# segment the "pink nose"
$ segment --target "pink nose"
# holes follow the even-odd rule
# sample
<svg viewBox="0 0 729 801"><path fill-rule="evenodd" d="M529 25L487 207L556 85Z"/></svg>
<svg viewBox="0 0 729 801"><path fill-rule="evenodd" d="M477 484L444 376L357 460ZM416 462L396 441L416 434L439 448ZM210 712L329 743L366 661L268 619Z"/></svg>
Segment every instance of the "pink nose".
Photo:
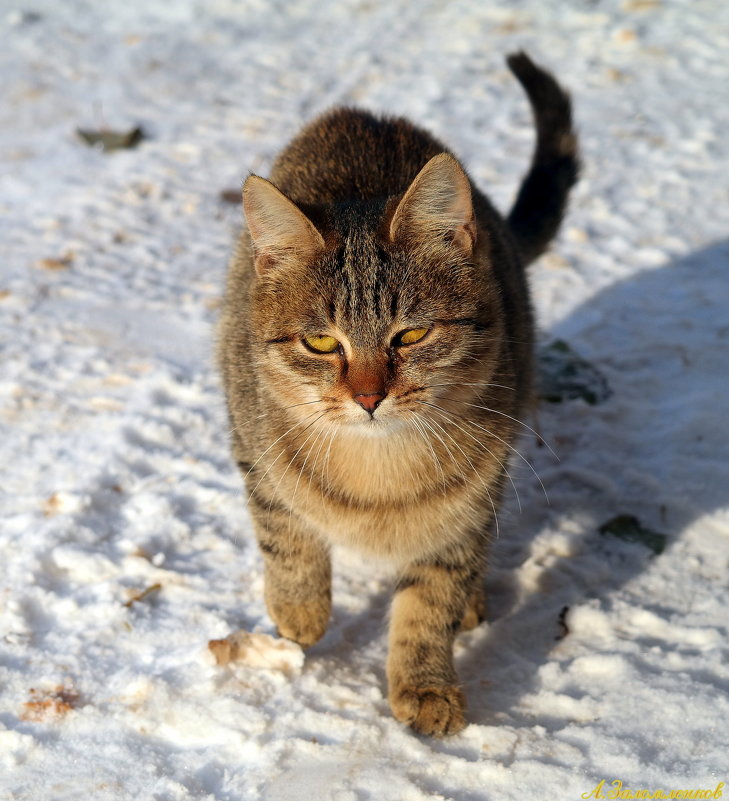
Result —
<svg viewBox="0 0 729 801"><path fill-rule="evenodd" d="M360 393L353 396L354 400L364 409L371 414L373 414L375 410L383 399L385 398L385 393L376 392L374 393Z"/></svg>

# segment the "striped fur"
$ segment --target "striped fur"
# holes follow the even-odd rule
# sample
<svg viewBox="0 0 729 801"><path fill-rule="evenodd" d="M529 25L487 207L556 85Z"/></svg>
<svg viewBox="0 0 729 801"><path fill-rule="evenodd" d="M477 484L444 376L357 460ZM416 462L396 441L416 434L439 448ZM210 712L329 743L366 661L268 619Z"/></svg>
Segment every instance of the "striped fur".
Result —
<svg viewBox="0 0 729 801"><path fill-rule="evenodd" d="M394 562L399 571L391 615L388 664L389 698L394 715L418 731L441 737L465 726L465 703L453 665L452 644L459 629L478 625L486 611L481 579L520 419L531 400L533 323L523 266L555 232L569 186L563 175L550 184L554 195L544 211L545 223L532 218L545 199L524 188L507 225L441 142L405 120L380 118L352 109L335 109L306 126L277 159L269 181L251 176L243 189L247 223L231 264L219 336L219 359L229 407L233 454L243 473L264 565L267 609L281 634L308 647L324 635L331 608L329 547L339 543ZM571 159L576 159L567 97L552 79L521 54L509 62L530 95L539 122L536 164L548 172L556 142L572 142ZM314 336L334 337L341 345L333 353L313 353L303 339ZM403 347L399 335L409 329L428 329L421 341ZM541 97L562 104L559 114L539 107ZM374 412L357 398L378 398Z"/></svg>

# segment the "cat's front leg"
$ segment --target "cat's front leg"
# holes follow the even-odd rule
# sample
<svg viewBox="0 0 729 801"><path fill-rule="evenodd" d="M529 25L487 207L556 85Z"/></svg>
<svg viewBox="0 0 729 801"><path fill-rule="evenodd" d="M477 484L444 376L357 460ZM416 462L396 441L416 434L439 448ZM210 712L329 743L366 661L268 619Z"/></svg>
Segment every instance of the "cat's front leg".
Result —
<svg viewBox="0 0 729 801"><path fill-rule="evenodd" d="M258 502L252 498L251 507L258 541L265 563L265 598L268 611L281 636L294 641L305 647L311 646L325 634L331 611L331 566L328 548L318 537L310 532L282 506Z"/></svg>
<svg viewBox="0 0 729 801"><path fill-rule="evenodd" d="M471 608L480 597L477 584L483 568L483 559L478 550L478 544L474 542L448 551L434 558L413 563L401 574L393 601L389 637L389 651L387 668L390 706L395 717L421 733L433 736L443 736L456 733L465 727L465 698L459 686L453 662L453 641L456 633L475 611Z"/></svg>

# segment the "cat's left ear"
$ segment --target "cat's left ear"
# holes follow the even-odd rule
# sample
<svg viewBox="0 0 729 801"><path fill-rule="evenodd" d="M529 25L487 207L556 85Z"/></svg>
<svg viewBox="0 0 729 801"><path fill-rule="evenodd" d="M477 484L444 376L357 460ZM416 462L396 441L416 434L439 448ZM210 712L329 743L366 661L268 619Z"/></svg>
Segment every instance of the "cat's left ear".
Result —
<svg viewBox="0 0 729 801"><path fill-rule="evenodd" d="M258 176L250 175L243 186L243 203L246 220L253 244L255 267L259 277L272 268L298 261L309 261L324 249L325 243L319 231L302 211L270 182Z"/></svg>
<svg viewBox="0 0 729 801"><path fill-rule="evenodd" d="M448 153L441 153L428 161L418 174L399 203L390 223L390 241L406 236L421 242L437 240L451 245L467 256L471 255L476 239L476 226L473 209L471 187L468 177L456 159Z"/></svg>

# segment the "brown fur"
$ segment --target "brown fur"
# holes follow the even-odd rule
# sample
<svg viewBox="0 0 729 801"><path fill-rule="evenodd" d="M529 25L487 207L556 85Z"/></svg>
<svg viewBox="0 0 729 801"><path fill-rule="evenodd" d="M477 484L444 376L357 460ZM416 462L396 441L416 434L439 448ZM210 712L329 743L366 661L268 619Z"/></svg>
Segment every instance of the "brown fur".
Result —
<svg viewBox="0 0 729 801"><path fill-rule="evenodd" d="M465 725L465 705L451 657L456 631L479 624L486 610L480 582L512 446L532 391L532 318L522 260L543 248L556 227L551 207L563 208L569 186L563 183L554 198L520 197L530 214L542 204L546 222L516 236L443 145L404 119L381 119L353 109L335 109L306 126L277 159L269 181L251 175L242 193L248 224L232 261L220 331L219 355L231 419L233 453L245 477L256 533L265 563L265 601L280 633L308 647L324 635L331 608L329 547L335 542L393 560L399 570L390 626L388 667L389 697L394 716L421 732L438 736L456 732ZM573 182L577 165L567 98L551 77L522 54L509 62L532 99L539 127L539 168L547 171L551 152L564 173L564 158L571 157ZM304 339L331 336L341 344L333 353L313 353ZM409 329L429 329L423 340L403 347L397 337ZM539 108L539 96L560 97L563 114ZM369 412L362 398L380 403ZM514 207L519 228L525 217Z"/></svg>

